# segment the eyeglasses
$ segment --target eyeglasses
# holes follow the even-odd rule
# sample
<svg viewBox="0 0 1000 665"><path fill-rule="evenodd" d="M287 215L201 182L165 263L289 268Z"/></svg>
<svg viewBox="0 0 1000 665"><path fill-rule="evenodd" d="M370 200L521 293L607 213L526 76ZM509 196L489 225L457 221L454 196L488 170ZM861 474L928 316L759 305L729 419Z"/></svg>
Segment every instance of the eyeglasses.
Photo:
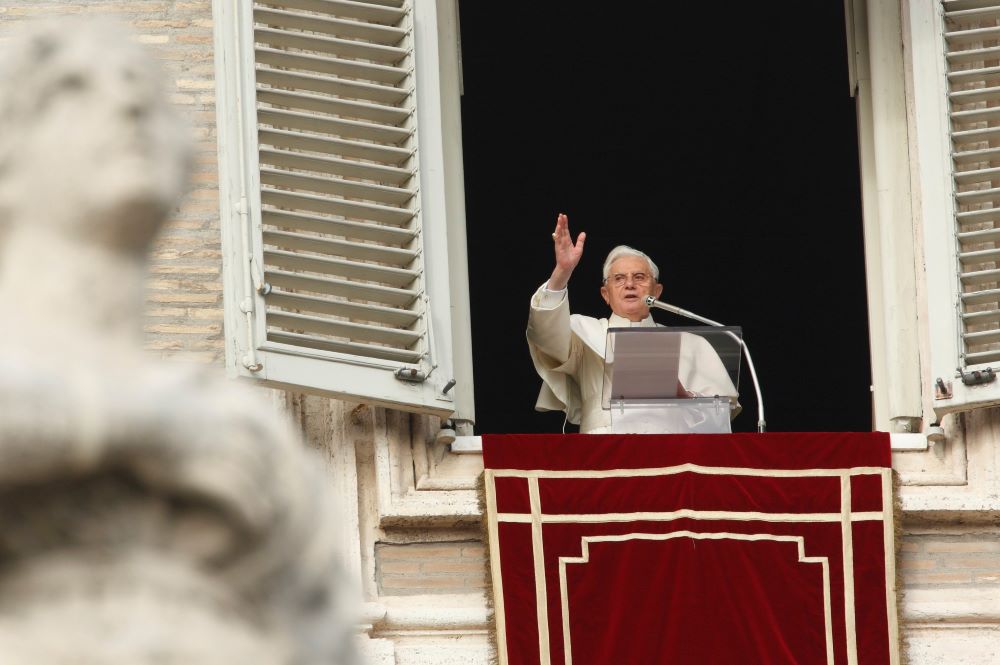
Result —
<svg viewBox="0 0 1000 665"><path fill-rule="evenodd" d="M630 278L635 286L641 287L647 284L651 279L650 275L640 272L628 274L620 273L616 273L610 276L605 282L609 283L618 288L625 286Z"/></svg>

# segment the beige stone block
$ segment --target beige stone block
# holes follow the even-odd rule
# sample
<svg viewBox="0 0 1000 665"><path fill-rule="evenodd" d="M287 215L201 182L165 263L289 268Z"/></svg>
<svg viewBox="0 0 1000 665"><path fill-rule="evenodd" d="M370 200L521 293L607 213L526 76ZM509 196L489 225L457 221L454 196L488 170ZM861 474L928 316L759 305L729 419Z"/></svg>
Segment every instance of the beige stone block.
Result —
<svg viewBox="0 0 1000 665"><path fill-rule="evenodd" d="M383 575L400 574L414 574L420 571L420 562L398 561L384 562L380 566L380 570Z"/></svg>
<svg viewBox="0 0 1000 665"><path fill-rule="evenodd" d="M916 575L910 580L910 584L928 585L935 584L969 584L972 580L972 576L970 572L962 572L954 571L952 572L943 572L923 573Z"/></svg>
<svg viewBox="0 0 1000 665"><path fill-rule="evenodd" d="M942 560L948 568L973 568L993 570L1000 570L1000 561L995 555L988 555L980 557L949 557Z"/></svg>
<svg viewBox="0 0 1000 665"><path fill-rule="evenodd" d="M221 332L222 326L209 324L207 325L173 324L154 324L145 326L144 327L145 332L186 335L197 334L216 334Z"/></svg>
<svg viewBox="0 0 1000 665"><path fill-rule="evenodd" d="M183 317L187 314L187 310L183 308L173 308L157 307L146 310L146 317L160 317L179 318Z"/></svg>
<svg viewBox="0 0 1000 665"><path fill-rule="evenodd" d="M211 308L188 308L186 311L186 315L192 319L200 321L215 321L221 324L223 321L223 313L221 307L213 307Z"/></svg>
<svg viewBox="0 0 1000 665"><path fill-rule="evenodd" d="M904 557L900 563L900 567L904 570L926 570L936 568L937 564L934 560L928 559L916 559Z"/></svg>
<svg viewBox="0 0 1000 665"><path fill-rule="evenodd" d="M429 562L422 565L422 571L428 573L484 573L484 563L446 562Z"/></svg>
<svg viewBox="0 0 1000 665"><path fill-rule="evenodd" d="M192 79L189 78L185 79L180 79L176 81L176 85L179 89L192 90L210 90L214 89L215 85L214 81L210 80Z"/></svg>
<svg viewBox="0 0 1000 665"><path fill-rule="evenodd" d="M171 339L154 339L146 342L144 346L148 349L153 350L172 350L181 349L182 345L180 341Z"/></svg>
<svg viewBox="0 0 1000 665"><path fill-rule="evenodd" d="M202 35L192 34L185 34L176 36L176 42L184 44L200 44L211 45L213 42L213 37L210 33Z"/></svg>
<svg viewBox="0 0 1000 665"><path fill-rule="evenodd" d="M978 541L928 542L925 546L926 552L931 553L1000 553L1000 541L993 540Z"/></svg>
<svg viewBox="0 0 1000 665"><path fill-rule="evenodd" d="M412 590L422 589L429 590L452 589L458 589L463 588L463 578L459 577L449 576L430 577L430 576L413 577L405 576L383 576L382 585L385 589L394 588Z"/></svg>
<svg viewBox="0 0 1000 665"><path fill-rule="evenodd" d="M383 545L378 548L377 555L382 559L402 559L411 560L415 559L446 558L458 559L461 555L461 547L457 545L447 545L435 544L431 545L416 544L412 545Z"/></svg>
<svg viewBox="0 0 1000 665"><path fill-rule="evenodd" d="M131 25L137 28L175 28L180 29L188 27L191 23L187 20L181 19L141 19L132 21Z"/></svg>
<svg viewBox="0 0 1000 665"><path fill-rule="evenodd" d="M148 301L164 303L217 303L222 294L200 293L158 293L151 293L146 296Z"/></svg>

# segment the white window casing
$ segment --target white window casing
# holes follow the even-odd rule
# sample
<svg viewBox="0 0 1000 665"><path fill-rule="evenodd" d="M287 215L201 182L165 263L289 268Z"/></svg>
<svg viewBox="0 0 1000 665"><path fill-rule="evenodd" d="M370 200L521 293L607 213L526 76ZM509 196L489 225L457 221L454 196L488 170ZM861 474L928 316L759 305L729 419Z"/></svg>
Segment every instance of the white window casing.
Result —
<svg viewBox="0 0 1000 665"><path fill-rule="evenodd" d="M875 429L902 432L919 430L923 414L922 404L914 238L902 49L899 37L900 25L899 5L893 0L847 0L851 53L851 70L857 103L869 316Z"/></svg>
<svg viewBox="0 0 1000 665"><path fill-rule="evenodd" d="M473 414L460 138L457 53L441 43L440 30L454 40L454 0L215 0L219 164L227 358L231 374L258 379L271 386L472 421Z"/></svg>

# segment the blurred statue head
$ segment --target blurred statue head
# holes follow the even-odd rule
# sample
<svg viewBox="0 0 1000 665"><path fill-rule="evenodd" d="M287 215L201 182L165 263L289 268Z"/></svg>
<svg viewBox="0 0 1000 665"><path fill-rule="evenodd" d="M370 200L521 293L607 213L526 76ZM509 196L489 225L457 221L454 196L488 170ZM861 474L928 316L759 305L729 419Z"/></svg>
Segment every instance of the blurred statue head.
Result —
<svg viewBox="0 0 1000 665"><path fill-rule="evenodd" d="M42 23L10 42L0 63L0 164L0 220L53 228L56 233L68 232L81 240L133 251L144 247L185 191L190 154L189 133L164 94L160 70L145 49L128 37L124 29L109 20L59 20Z"/></svg>

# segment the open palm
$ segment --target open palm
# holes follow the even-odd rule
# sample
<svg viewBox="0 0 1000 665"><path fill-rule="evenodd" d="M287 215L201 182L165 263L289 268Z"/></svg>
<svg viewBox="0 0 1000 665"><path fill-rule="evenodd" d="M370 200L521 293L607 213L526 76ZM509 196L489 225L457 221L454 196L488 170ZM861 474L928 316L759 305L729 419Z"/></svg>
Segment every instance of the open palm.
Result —
<svg viewBox="0 0 1000 665"><path fill-rule="evenodd" d="M586 236L586 232L579 233L576 242L574 243L569 230L567 215L560 213L557 219L556 228L552 235L554 244L554 250L556 267L549 282L549 289L556 289L564 288L574 270L582 257Z"/></svg>

